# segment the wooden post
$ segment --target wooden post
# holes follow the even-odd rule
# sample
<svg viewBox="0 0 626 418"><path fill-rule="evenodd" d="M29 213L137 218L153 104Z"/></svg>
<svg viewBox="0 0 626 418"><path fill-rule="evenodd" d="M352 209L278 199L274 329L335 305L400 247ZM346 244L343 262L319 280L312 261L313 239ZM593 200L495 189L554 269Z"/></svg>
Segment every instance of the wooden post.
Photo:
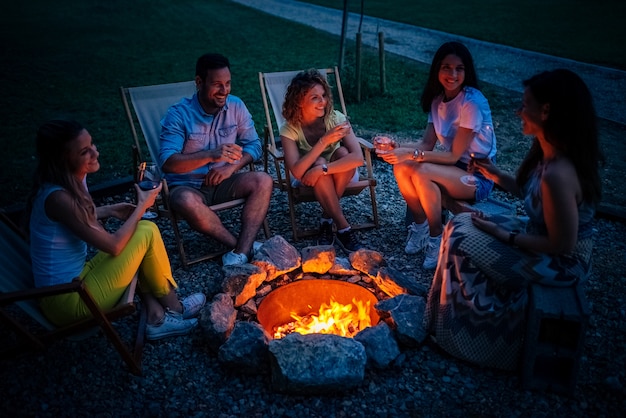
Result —
<svg viewBox="0 0 626 418"><path fill-rule="evenodd" d="M356 35L356 93L357 95L356 100L359 104L361 100L361 57L362 35L360 31Z"/></svg>
<svg viewBox="0 0 626 418"><path fill-rule="evenodd" d="M384 38L384 32L378 32L379 50L379 61L380 79L380 83L381 93L385 94L386 90L386 78L385 61Z"/></svg>
<svg viewBox="0 0 626 418"><path fill-rule="evenodd" d="M345 48L346 34L347 30L348 12L348 0L344 0L343 11L342 24L340 41L339 62L338 66L340 71L343 69L344 58L345 52L344 53Z"/></svg>

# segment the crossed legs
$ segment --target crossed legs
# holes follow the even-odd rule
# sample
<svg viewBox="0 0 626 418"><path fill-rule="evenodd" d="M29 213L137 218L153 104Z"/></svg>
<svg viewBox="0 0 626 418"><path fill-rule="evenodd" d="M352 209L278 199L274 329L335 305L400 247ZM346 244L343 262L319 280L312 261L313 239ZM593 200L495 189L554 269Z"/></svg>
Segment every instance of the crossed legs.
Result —
<svg viewBox="0 0 626 418"><path fill-rule="evenodd" d="M355 173L355 168L347 171L320 177L313 188L316 199L322 208L322 217L327 218L332 218L338 230L346 228L350 225L345 217L340 204L340 199ZM344 148L339 148L333 155L333 161L346 155L348 151ZM325 159L320 159L319 164L325 163Z"/></svg>

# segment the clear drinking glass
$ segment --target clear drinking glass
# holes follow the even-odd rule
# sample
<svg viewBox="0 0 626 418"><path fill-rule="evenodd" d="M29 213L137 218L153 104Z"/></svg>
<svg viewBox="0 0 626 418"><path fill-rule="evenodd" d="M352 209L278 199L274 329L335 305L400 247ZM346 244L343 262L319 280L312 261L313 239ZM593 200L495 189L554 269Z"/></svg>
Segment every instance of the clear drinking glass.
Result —
<svg viewBox="0 0 626 418"><path fill-rule="evenodd" d="M161 182L161 173L158 167L155 163L145 162L139 163L137 178L137 183L139 187L143 190L151 190L157 188ZM153 211L146 211L142 217L144 219L154 219L159 215Z"/></svg>
<svg viewBox="0 0 626 418"><path fill-rule="evenodd" d="M388 151L394 149L397 145L397 144L393 137L387 134L376 134L373 138L373 144L376 149L382 151Z"/></svg>
<svg viewBox="0 0 626 418"><path fill-rule="evenodd" d="M474 162L489 159L488 154L480 153L470 153L471 160L468 165L468 169L473 166ZM472 174L461 176L460 181L469 186L476 186L478 183L478 178Z"/></svg>
<svg viewBox="0 0 626 418"><path fill-rule="evenodd" d="M137 181L139 187L143 190L151 190L157 188L161 182L161 174L158 167L155 163L141 162L138 168L138 172Z"/></svg>

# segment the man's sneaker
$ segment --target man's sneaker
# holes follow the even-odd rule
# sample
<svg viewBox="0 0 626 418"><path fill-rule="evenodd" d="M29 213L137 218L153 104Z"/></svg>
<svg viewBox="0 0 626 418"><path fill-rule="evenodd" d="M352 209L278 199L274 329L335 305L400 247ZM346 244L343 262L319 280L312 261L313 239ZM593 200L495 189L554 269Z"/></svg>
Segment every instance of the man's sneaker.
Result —
<svg viewBox="0 0 626 418"><path fill-rule="evenodd" d="M223 266L234 265L236 265L248 263L248 258L245 254L235 253L233 249L222 256L222 260Z"/></svg>
<svg viewBox="0 0 626 418"><path fill-rule="evenodd" d="M334 241L333 227L332 223L322 222L320 225L320 231L317 242L317 245L333 245Z"/></svg>
<svg viewBox="0 0 626 418"><path fill-rule="evenodd" d="M253 242L252 251L253 255L258 252L263 245L263 243L261 242L255 241Z"/></svg>
<svg viewBox="0 0 626 418"><path fill-rule="evenodd" d="M425 258L423 264L423 268L429 270L435 269L437 266L440 246L441 244L441 234L437 237L429 237L428 241L426 245L425 254Z"/></svg>
<svg viewBox="0 0 626 418"><path fill-rule="evenodd" d="M198 315L200 311L206 302L206 296L202 293L196 293L184 298L181 302L183 309L182 315L184 319L189 319L194 317Z"/></svg>
<svg viewBox="0 0 626 418"><path fill-rule="evenodd" d="M357 250L363 248L363 245L359 243L353 231L349 230L342 233L337 233L338 242L345 251L352 252Z"/></svg>
<svg viewBox="0 0 626 418"><path fill-rule="evenodd" d="M421 224L412 223L407 227L408 231L408 234L406 242L405 251L406 254L416 254L423 249L429 236L429 229L428 222L426 221Z"/></svg>
<svg viewBox="0 0 626 418"><path fill-rule="evenodd" d="M172 336L183 335L187 334L198 325L198 321L196 318L188 319L184 319L182 314L170 310L166 310L164 317L159 324L152 325L147 323L145 334L147 340L156 340Z"/></svg>

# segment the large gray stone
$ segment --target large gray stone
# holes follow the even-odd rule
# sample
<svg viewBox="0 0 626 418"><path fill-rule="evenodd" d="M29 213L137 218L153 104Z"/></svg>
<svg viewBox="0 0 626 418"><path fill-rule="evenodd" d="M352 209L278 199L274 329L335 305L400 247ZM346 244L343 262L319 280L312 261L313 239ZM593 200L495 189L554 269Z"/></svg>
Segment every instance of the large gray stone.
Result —
<svg viewBox="0 0 626 418"><path fill-rule="evenodd" d="M379 269L374 281L379 288L381 290L391 297L399 295L399 294L408 293L419 296L425 296L429 289L424 285L420 283L415 279L396 269L388 266L384 266Z"/></svg>
<svg viewBox="0 0 626 418"><path fill-rule="evenodd" d="M280 235L276 235L265 241L262 247L255 254L252 263L267 273L266 281L270 281L284 274L295 270L301 266L301 256L298 250L290 244Z"/></svg>
<svg viewBox="0 0 626 418"><path fill-rule="evenodd" d="M395 334L397 339L400 343L410 347L415 347L421 344L427 336L427 333L423 326L423 320L426 303L424 297L402 294L395 297L380 302L375 305L376 310L381 314L381 317L390 317L393 322Z"/></svg>
<svg viewBox="0 0 626 418"><path fill-rule="evenodd" d="M280 392L299 394L335 393L354 388L362 382L367 361L367 357L364 346L354 339L325 334L313 334L303 335L296 333L292 333L281 339L270 341L269 346L273 389Z"/></svg>
<svg viewBox="0 0 626 418"><path fill-rule="evenodd" d="M202 324L209 348L216 352L219 348L228 338L234 327L236 321L237 313L234 307L232 299L228 294L221 293L216 295L206 308L202 310L200 322Z"/></svg>
<svg viewBox="0 0 626 418"><path fill-rule="evenodd" d="M359 249L359 250L352 252L349 257L350 262L353 268L354 268L373 277L377 276L377 274L380 268L386 265L386 262L382 254L376 251L365 249Z"/></svg>
<svg viewBox="0 0 626 418"><path fill-rule="evenodd" d="M222 283L222 288L223 292L228 294L234 298L234 306L238 307L244 304L256 295L256 290L266 279L268 273L255 265L247 264L224 266L222 269L224 276Z"/></svg>
<svg viewBox="0 0 626 418"><path fill-rule="evenodd" d="M376 368L381 369L387 367L395 359L400 355L400 350L394 337L393 332L385 322L381 322L375 326L366 328L358 333L353 339L360 342L365 348L368 360L368 364Z"/></svg>
<svg viewBox="0 0 626 418"><path fill-rule="evenodd" d="M323 274L328 272L333 266L335 262L335 248L331 245L325 245L321 246L312 246L303 248L301 253L302 255L302 273L312 273Z"/></svg>
<svg viewBox="0 0 626 418"><path fill-rule="evenodd" d="M269 371L269 358L268 345L270 338L264 330L258 323L246 322L238 322L235 326L228 340L219 348L218 355L218 359L223 366L238 372L246 374L254 374L263 373Z"/></svg>

